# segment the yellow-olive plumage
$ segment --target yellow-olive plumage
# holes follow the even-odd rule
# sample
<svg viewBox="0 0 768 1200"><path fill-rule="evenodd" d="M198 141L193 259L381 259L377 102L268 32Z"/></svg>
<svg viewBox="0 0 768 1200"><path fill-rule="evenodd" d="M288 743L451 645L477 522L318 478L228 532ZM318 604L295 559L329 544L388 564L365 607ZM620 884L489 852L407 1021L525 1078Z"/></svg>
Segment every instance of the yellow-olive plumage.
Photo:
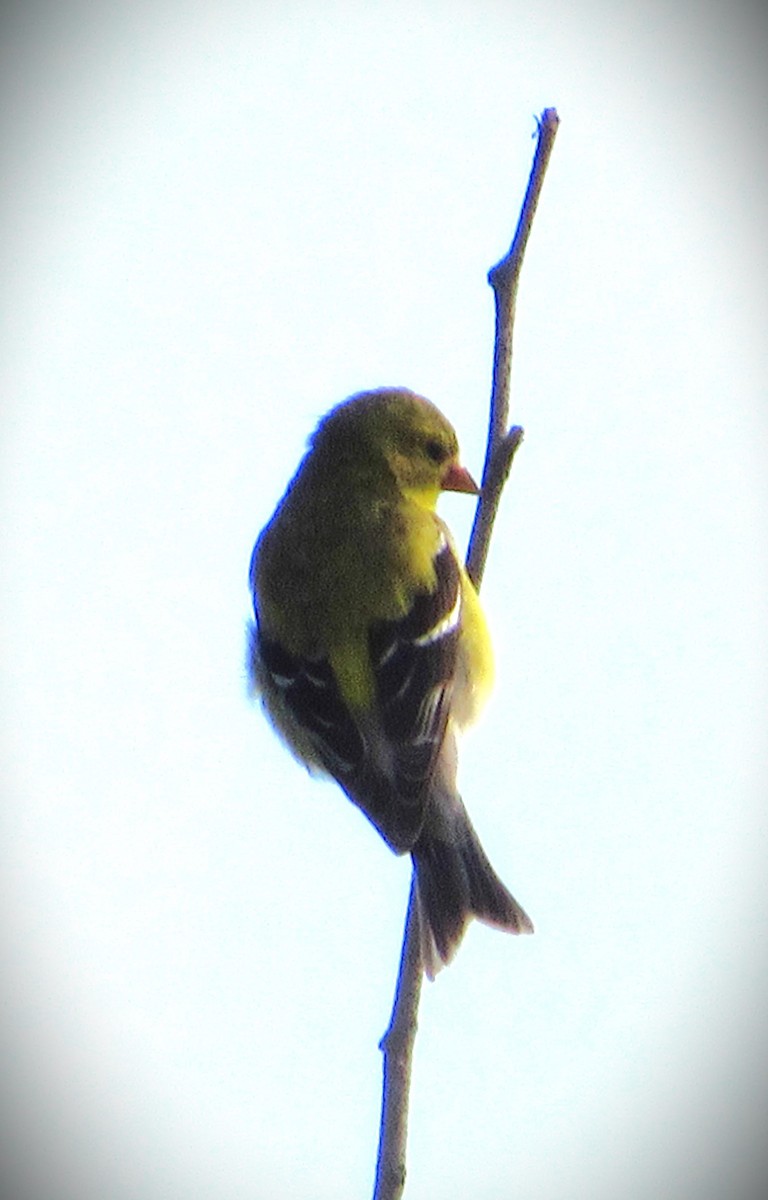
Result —
<svg viewBox="0 0 768 1200"><path fill-rule="evenodd" d="M358 394L334 408L319 424L303 461L252 553L250 576L256 618L249 642L249 674L275 727L298 758L310 769L331 775L367 815L394 851L412 853L417 877L423 964L430 977L451 958L472 915L513 932L532 932L532 923L492 870L457 792L455 735L477 712L494 677L490 640L478 598L435 507L441 490L477 491L459 460L456 432L433 404L405 389L391 388Z"/></svg>

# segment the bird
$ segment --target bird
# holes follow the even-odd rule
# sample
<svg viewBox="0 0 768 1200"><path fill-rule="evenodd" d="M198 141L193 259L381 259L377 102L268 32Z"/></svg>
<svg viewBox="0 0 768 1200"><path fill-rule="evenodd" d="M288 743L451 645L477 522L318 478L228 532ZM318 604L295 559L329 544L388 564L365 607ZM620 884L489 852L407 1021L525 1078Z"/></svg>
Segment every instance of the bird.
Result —
<svg viewBox="0 0 768 1200"><path fill-rule="evenodd" d="M260 698L268 719L298 760L312 773L331 777L367 817L393 852L412 856L422 968L430 980L452 959L472 918L515 934L534 932L530 918L494 872L457 789L457 734L477 716L493 681L493 656L485 615L448 528L435 509L444 490L479 496L479 488L460 461L457 435L451 423L430 400L403 387L383 387L349 396L321 419L293 478L254 546L248 573L255 617L248 625L247 672L252 693Z"/></svg>

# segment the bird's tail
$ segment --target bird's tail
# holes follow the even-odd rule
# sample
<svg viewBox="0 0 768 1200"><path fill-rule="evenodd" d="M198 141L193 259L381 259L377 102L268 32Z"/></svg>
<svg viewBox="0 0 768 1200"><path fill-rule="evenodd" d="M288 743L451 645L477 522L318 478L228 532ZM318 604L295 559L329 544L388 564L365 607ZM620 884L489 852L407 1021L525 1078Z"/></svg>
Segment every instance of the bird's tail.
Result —
<svg viewBox="0 0 768 1200"><path fill-rule="evenodd" d="M473 918L514 934L533 933L532 921L494 872L459 795L433 795L424 826L412 851L416 878L423 968L430 979L445 965L450 962L458 948L469 920Z"/></svg>

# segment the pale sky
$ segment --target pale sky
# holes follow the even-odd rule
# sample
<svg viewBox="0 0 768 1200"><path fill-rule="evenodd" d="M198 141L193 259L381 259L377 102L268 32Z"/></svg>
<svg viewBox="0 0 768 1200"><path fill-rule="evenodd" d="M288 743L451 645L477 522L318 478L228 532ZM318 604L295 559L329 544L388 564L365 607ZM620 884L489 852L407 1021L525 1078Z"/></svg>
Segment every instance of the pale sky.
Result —
<svg viewBox="0 0 768 1200"><path fill-rule="evenodd" d="M402 383L432 398L456 424L468 468L482 469L494 315L485 272L508 248L531 162L535 113L555 105L562 122L523 274L516 331L512 418L526 429L498 521L482 594L497 647L498 682L486 715L461 745L461 791L493 863L537 925L532 939L472 926L455 961L423 994L412 1095L406 1200L756 1200L768 1119L766 653L766 15L745 3L447 2L43 4L6 5L0 27L3 271L0 292L3 800L2 1124L9 1195L25 1200L360 1200L371 1193L382 1077L378 1042L389 1016L410 872L333 784L314 782L289 756L246 695L243 662L249 554L323 412L356 389ZM463 545L472 519L471 501L451 496L441 509Z"/></svg>

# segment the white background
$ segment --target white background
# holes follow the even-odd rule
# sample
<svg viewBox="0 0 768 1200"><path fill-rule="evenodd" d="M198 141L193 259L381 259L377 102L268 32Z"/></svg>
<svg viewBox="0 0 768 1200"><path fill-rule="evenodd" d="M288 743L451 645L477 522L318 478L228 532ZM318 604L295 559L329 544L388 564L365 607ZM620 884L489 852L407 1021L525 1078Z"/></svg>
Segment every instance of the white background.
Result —
<svg viewBox="0 0 768 1200"><path fill-rule="evenodd" d="M463 744L461 787L492 861L536 922L536 937L516 940L474 925L453 966L424 990L412 1096L407 1199L744 1200L758 1196L767 1114L765 713L766 13L742 3L247 3L47 4L32 1L2 10L2 547L3 1169L18 1200L359 1200L371 1191L381 1082L378 1039L388 1019L408 885L408 862L394 858L337 788L308 779L246 699L243 662L247 559L320 414L352 390L403 383L433 398L456 423L469 469L481 469L494 327L486 271L509 246L533 153L534 114L553 104L563 119L525 265L515 343L513 418L527 429L501 511L483 591L498 653L498 685L485 719ZM451 496L441 510L465 541L472 504Z"/></svg>

